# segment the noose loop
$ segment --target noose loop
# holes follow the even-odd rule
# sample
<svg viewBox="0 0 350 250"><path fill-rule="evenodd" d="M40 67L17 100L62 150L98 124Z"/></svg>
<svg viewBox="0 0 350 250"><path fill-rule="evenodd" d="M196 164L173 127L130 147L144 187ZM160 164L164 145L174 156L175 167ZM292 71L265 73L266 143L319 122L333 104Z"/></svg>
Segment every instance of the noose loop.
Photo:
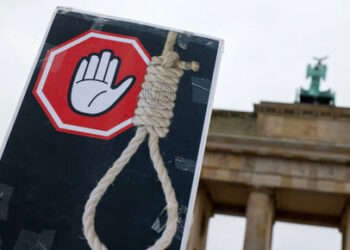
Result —
<svg viewBox="0 0 350 250"><path fill-rule="evenodd" d="M166 226L161 236L148 250L162 250L169 246L176 232L178 217L178 205L172 185L159 150L159 138L166 137L173 116L173 112L179 81L185 70L190 70L197 71L200 65L196 62L183 62L179 60L179 56L173 49L177 34L174 32L169 32L163 51L162 55L157 57L153 57L148 67L139 97L133 122L137 129L135 135L131 140L120 156L98 183L91 193L85 207L83 218L84 235L87 240L89 245L92 250L107 250L107 248L100 240L96 233L94 220L97 206L100 200L108 188L136 152L148 133L148 143L151 160L161 183L167 205L167 219Z"/></svg>

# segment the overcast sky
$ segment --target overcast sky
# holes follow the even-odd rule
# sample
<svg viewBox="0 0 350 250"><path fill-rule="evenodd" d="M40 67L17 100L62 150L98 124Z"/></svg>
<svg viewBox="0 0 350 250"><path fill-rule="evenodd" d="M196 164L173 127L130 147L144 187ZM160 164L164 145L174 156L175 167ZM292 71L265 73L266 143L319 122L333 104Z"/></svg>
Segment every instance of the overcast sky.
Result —
<svg viewBox="0 0 350 250"><path fill-rule="evenodd" d="M272 250L341 250L341 236L337 228L333 228L310 226L280 222L276 222L273 229L272 244ZM208 246L207 250L239 250L243 249L245 222L247 221L242 217L238 217L222 215L216 215L210 220L209 231Z"/></svg>
<svg viewBox="0 0 350 250"><path fill-rule="evenodd" d="M216 108L251 111L254 104L264 100L282 102L294 102L295 91L299 86L309 87L305 78L306 64L313 63L311 56L331 56L326 62L329 67L326 83L322 84L322 89L331 88L336 92L336 104L340 106L350 106L350 80L348 76L349 70L350 51L348 48L350 44L350 1L340 0L295 0L291 1L267 0L256 1L252 0L211 1L207 0L146 1L128 0L123 1L109 0L74 0L68 1L60 0L15 0L0 0L0 140L2 140L6 131L44 35L50 17L56 6L66 6L109 15L143 21L214 36L226 40L218 82L214 106ZM329 245L323 244L315 248L312 242L325 240L339 249L340 234L333 230L327 230L330 236L324 237L316 230L307 230L308 240L302 248L293 240L283 245L274 245L274 250L300 250L304 249L329 250ZM210 237L217 239L226 233L230 233L230 226L242 231L244 227L222 217L223 221L218 219L213 220L211 225L217 229L211 231ZM210 242L210 250L238 249L227 246L227 242L218 240ZM278 224L279 231L295 237L300 230L284 224ZM283 236L273 238L282 242ZM234 238L236 234L228 234Z"/></svg>

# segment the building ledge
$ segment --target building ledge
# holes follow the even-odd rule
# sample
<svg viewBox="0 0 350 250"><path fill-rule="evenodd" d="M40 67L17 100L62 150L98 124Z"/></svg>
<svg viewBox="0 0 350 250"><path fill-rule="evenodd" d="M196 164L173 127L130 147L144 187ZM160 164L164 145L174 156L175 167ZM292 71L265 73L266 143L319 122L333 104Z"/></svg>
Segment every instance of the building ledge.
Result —
<svg viewBox="0 0 350 250"><path fill-rule="evenodd" d="M209 133L206 147L207 151L222 151L236 154L251 155L286 158L302 160L341 163L350 163L350 145L319 142L306 141L293 139L261 137L240 135L213 133Z"/></svg>

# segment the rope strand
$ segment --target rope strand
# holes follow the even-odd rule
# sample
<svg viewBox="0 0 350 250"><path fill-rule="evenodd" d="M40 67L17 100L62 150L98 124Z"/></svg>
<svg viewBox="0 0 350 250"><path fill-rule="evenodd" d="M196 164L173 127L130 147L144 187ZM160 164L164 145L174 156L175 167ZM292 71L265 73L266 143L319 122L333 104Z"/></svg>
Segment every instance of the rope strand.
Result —
<svg viewBox="0 0 350 250"><path fill-rule="evenodd" d="M135 153L140 145L144 140L147 133L144 128L138 127L135 136L131 140L128 145L124 150L121 155L107 172L98 183L91 193L89 198L85 206L83 217L83 225L85 238L86 238L91 249L96 250L108 250L106 246L102 243L96 233L95 228L95 224L94 220L95 218L96 208L100 200L107 189L113 182L117 175L121 172L124 167Z"/></svg>
<svg viewBox="0 0 350 250"><path fill-rule="evenodd" d="M166 226L163 232L161 237L155 242L153 246L146 250L159 250L164 249L170 244L172 240L175 235L177 229L178 215L178 203L176 199L175 192L172 186L171 181L168 175L161 156L159 150L159 142L158 144L159 137L151 134L149 137L149 142L150 156L159 179L160 180L165 197L167 205L167 219Z"/></svg>
<svg viewBox="0 0 350 250"><path fill-rule="evenodd" d="M161 56L153 57L148 67L139 97L133 123L137 128L136 133L120 156L102 178L98 183L91 193L85 207L83 218L84 235L87 240L89 245L92 250L108 250L106 246L101 242L95 231L95 221L96 208L99 202L108 188L114 181L116 177L130 160L144 140L147 134L149 134L148 140L149 152L154 168L161 183L167 205L167 219L166 226L160 238L150 247L146 250L162 250L168 247L171 243L177 229L178 215L178 204L176 196L159 150L159 138L166 137L173 115L173 109L175 105L176 94L179 81L185 70L190 70L197 71L200 65L196 62L183 62L179 60L179 56L173 49L176 39L177 34L173 32L169 32L163 51Z"/></svg>

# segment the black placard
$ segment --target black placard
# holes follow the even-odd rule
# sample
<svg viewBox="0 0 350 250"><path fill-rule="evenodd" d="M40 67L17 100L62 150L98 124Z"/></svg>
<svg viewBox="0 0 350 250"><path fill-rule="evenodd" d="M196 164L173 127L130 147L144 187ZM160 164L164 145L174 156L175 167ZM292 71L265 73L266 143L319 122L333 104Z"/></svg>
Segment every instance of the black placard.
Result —
<svg viewBox="0 0 350 250"><path fill-rule="evenodd" d="M31 75L21 103L4 145L0 163L0 195L2 186L11 187L11 197L7 197L6 216L0 218L1 249L6 250L27 250L19 240L23 239L23 232L37 236L28 242L38 242L43 232L51 231L50 246L52 250L76 250L89 249L82 232L82 216L88 196L98 181L117 158L135 133L136 128L132 127L108 139L79 135L56 129L49 117L33 94L35 86L49 50L61 45L88 31L95 31L137 38L151 57L161 55L168 31L162 28L83 13L59 7L55 13L35 66ZM198 72L186 71L180 81L170 131L166 138L160 139L160 150L173 185L179 205L180 218L177 235L168 249L180 249L184 227L191 227L187 215L192 213L194 191L190 200L192 186L197 184L201 159L203 152L210 108L207 103L212 99L214 72L221 41L183 33L178 36L174 49L183 61L198 61L201 67ZM149 149L145 141L103 197L97 208L96 219L96 232L109 249L144 249L151 245L159 238L164 217L162 212L166 205L162 189L149 156ZM198 83L207 83L201 87ZM192 85L195 78L196 84Z"/></svg>

